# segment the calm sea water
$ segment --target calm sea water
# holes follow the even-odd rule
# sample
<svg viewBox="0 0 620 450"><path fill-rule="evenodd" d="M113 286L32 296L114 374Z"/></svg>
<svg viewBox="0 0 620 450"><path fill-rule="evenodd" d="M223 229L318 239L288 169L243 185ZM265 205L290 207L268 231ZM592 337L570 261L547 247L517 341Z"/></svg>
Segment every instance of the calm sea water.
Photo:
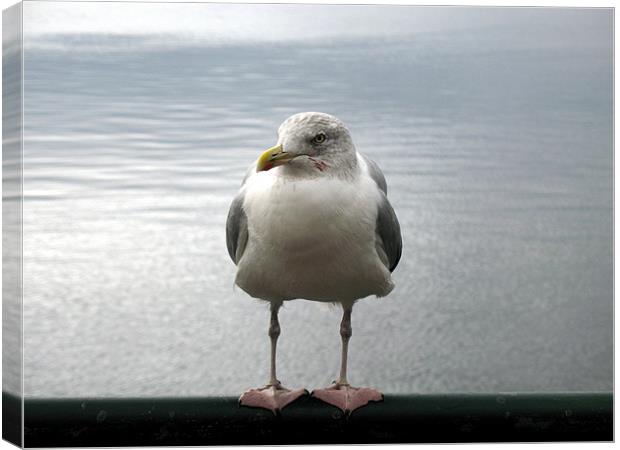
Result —
<svg viewBox="0 0 620 450"><path fill-rule="evenodd" d="M559 42L507 46L481 33L468 37L435 35L379 41L345 40L322 43L151 47L138 38L95 36L83 46L62 35L63 49L33 47L26 52L24 258L25 393L30 396L230 395L265 382L268 374L268 307L233 287L235 268L225 249L225 223L228 207L249 164L276 140L277 126L292 113L311 110L332 113L348 123L358 149L379 162L387 177L390 198L401 222L404 242L403 259L394 274L396 289L387 299L362 299L354 310L349 372L352 384L374 386L390 393L610 390L612 383L612 41L580 46ZM318 388L334 380L339 365L339 310L294 300L282 309L278 376L286 386Z"/></svg>

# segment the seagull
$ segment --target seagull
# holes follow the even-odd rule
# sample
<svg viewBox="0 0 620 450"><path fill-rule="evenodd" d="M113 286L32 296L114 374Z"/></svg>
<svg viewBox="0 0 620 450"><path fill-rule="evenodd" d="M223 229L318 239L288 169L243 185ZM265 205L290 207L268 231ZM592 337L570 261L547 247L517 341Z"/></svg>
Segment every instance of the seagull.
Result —
<svg viewBox="0 0 620 450"><path fill-rule="evenodd" d="M312 391L313 396L348 413L372 401L382 401L383 395L375 389L354 387L349 384L347 376L348 343L352 335L351 316L355 301L369 296L384 297L395 288L391 276L401 257L402 241L398 219L387 197L387 187L385 177L375 162L356 151L351 135L344 123L332 115L316 112L303 112L289 117L279 126L277 144L262 153L248 169L238 193L231 204L226 225L226 236L229 255L237 267L235 284L252 297L269 302L271 315L268 335L271 342L270 378L266 386L248 390L239 399L240 405L265 408L276 414L293 401L309 392L304 389L286 389L276 377L276 344L281 331L277 313L285 301L300 299L341 304L343 312L340 328L341 342L341 364L339 377L329 387Z"/></svg>

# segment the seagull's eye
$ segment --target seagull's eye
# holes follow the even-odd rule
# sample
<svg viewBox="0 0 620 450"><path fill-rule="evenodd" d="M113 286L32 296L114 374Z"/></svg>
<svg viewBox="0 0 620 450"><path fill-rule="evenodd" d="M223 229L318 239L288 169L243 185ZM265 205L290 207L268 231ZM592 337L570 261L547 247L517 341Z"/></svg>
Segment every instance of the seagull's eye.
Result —
<svg viewBox="0 0 620 450"><path fill-rule="evenodd" d="M327 137L324 132L323 134L322 132L314 136L314 137L312 140L312 142L316 144L320 144L324 143L327 139Z"/></svg>

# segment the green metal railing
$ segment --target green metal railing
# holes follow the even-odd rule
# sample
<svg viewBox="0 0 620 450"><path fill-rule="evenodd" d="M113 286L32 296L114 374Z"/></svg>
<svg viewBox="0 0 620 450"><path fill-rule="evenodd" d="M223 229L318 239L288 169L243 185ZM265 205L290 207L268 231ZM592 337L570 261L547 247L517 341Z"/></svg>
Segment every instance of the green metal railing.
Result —
<svg viewBox="0 0 620 450"><path fill-rule="evenodd" d="M613 397L611 393L571 393L519 394L506 394L386 395L383 402L369 405L346 417L337 409L310 397L301 398L277 416L268 411L238 406L236 398L134 398L94 399L26 399L24 403L24 444L29 447L177 445L284 444L357 443L427 443L482 442L613 441ZM17 417L21 404L17 398L3 394L4 413Z"/></svg>

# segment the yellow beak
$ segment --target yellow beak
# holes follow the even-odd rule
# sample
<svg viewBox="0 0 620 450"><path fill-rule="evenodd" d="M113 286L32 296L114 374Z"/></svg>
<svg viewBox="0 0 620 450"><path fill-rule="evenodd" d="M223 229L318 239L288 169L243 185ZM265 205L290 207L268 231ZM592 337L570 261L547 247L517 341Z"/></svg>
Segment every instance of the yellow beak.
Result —
<svg viewBox="0 0 620 450"><path fill-rule="evenodd" d="M292 155L284 151L283 150L281 145L277 145L263 152L259 158L257 163L256 170L257 172L270 170L272 168L288 163L298 155Z"/></svg>

